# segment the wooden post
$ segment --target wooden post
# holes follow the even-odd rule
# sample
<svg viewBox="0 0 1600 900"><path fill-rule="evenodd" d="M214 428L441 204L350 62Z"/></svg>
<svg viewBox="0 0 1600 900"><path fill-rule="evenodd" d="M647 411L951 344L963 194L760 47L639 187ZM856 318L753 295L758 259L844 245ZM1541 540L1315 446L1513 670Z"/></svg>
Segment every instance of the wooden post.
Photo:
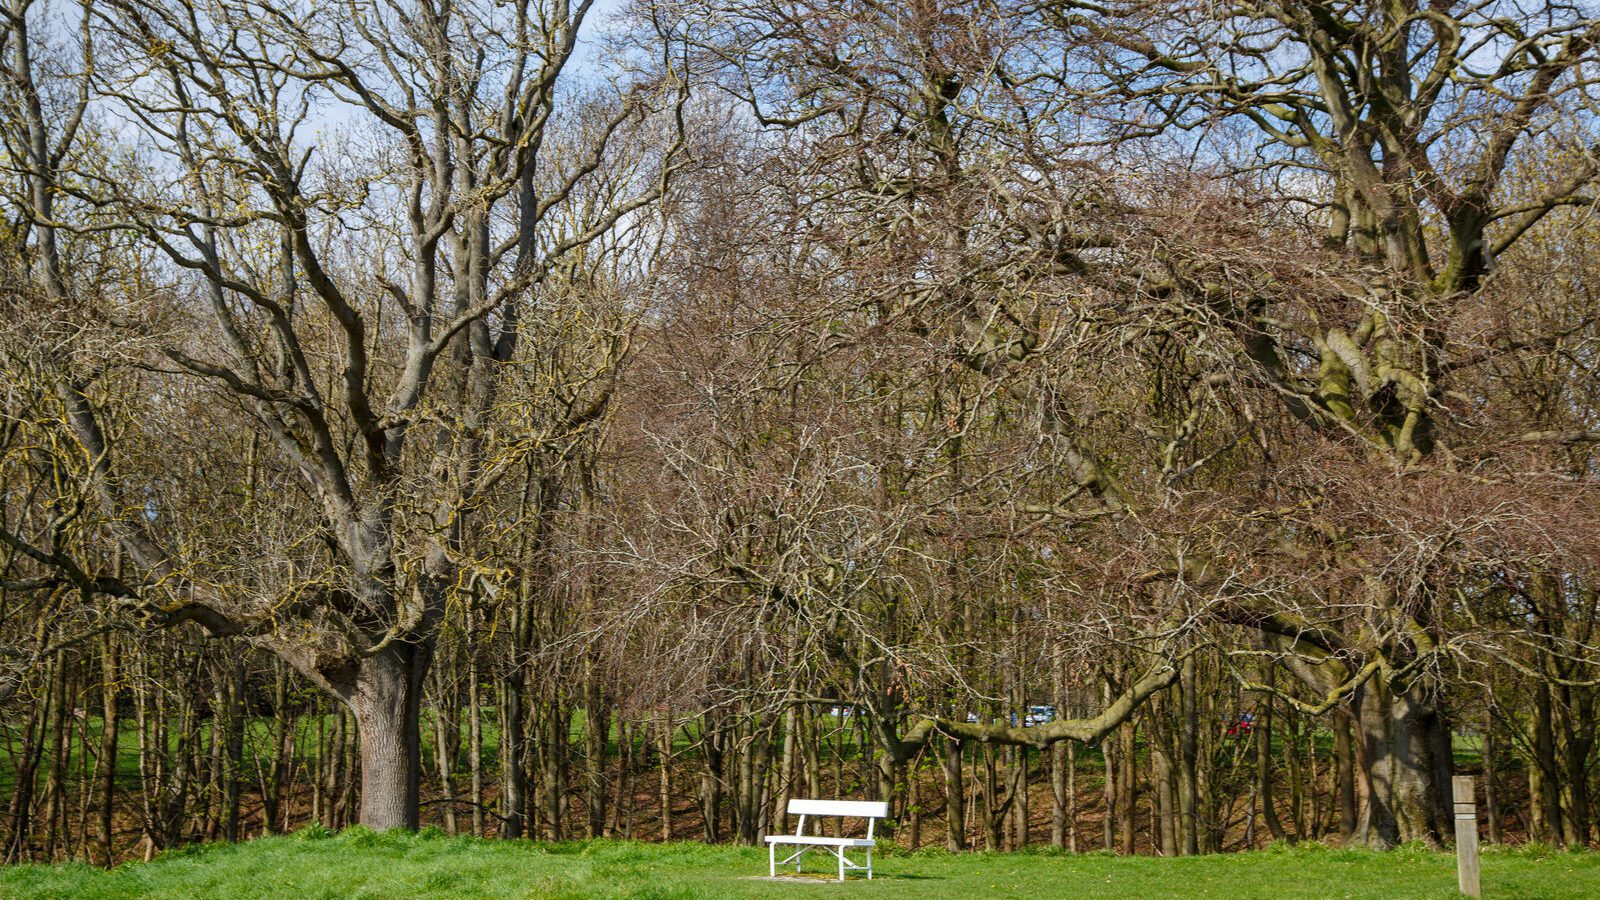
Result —
<svg viewBox="0 0 1600 900"><path fill-rule="evenodd" d="M1458 867L1459 890L1464 896L1481 897L1478 830L1475 801L1474 778L1466 776L1454 776L1452 780L1454 803L1455 838Z"/></svg>

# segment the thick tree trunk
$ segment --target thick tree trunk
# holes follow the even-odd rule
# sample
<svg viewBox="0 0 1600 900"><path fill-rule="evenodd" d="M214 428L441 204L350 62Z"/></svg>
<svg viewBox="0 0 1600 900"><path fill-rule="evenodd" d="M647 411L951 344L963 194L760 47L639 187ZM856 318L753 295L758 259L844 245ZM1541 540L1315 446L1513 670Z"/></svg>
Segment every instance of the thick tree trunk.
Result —
<svg viewBox="0 0 1600 900"><path fill-rule="evenodd" d="M978 750L981 760L981 768L975 763L980 775L981 791L977 813L981 818L985 851L1003 850L1002 824L1003 806L999 795L999 774L997 770L996 748L984 744Z"/></svg>
<svg viewBox="0 0 1600 900"><path fill-rule="evenodd" d="M1349 843L1356 830L1358 821L1358 811L1355 770L1356 758L1351 742L1350 716L1341 709L1335 711L1333 715L1335 781L1339 820L1339 832L1342 843Z"/></svg>
<svg viewBox="0 0 1600 900"><path fill-rule="evenodd" d="M529 787L527 767L524 760L525 752L524 730L525 726L525 682L519 662L500 684L500 712L501 780L503 815L498 835L508 839L520 838L527 832Z"/></svg>
<svg viewBox="0 0 1600 900"><path fill-rule="evenodd" d="M964 779L962 773L963 742L955 739L945 739L942 763L945 783L947 828L946 847L951 852L966 851Z"/></svg>
<svg viewBox="0 0 1600 900"><path fill-rule="evenodd" d="M584 790L587 836L591 839L602 837L605 827L605 802L607 789L605 755L610 728L609 711L591 663L585 674L584 701L585 725Z"/></svg>
<svg viewBox="0 0 1600 900"><path fill-rule="evenodd" d="M357 724L361 758L361 791L359 803L359 823L374 830L417 829L419 818L420 744L420 707L423 677L427 671L429 648L397 642L378 654L360 662L348 701Z"/></svg>
<svg viewBox="0 0 1600 900"><path fill-rule="evenodd" d="M1158 847L1160 855L1169 857L1176 856L1179 851L1177 824L1178 816L1173 782L1175 777L1171 759L1160 736L1156 736L1152 745L1151 761L1152 767L1151 777L1155 785Z"/></svg>
<svg viewBox="0 0 1600 900"><path fill-rule="evenodd" d="M1274 784L1274 768L1271 749L1274 723L1274 695L1266 694L1262 699L1253 734L1255 742L1256 782L1256 794L1259 800L1262 819L1273 841L1287 841L1287 836L1276 810ZM1269 664L1264 677L1268 686L1275 685L1276 666Z"/></svg>
<svg viewBox="0 0 1600 900"><path fill-rule="evenodd" d="M1531 823L1529 835L1535 839L1553 842L1558 836L1558 824L1561 816L1556 765L1550 690L1547 683L1539 682L1533 693L1534 708L1533 765L1529 767L1530 811Z"/></svg>
<svg viewBox="0 0 1600 900"><path fill-rule="evenodd" d="M1118 741L1115 733L1102 742L1101 749L1104 767L1103 792L1104 814L1102 819L1104 851L1115 852L1115 829L1117 788L1117 769L1119 764L1116 758L1115 748Z"/></svg>
<svg viewBox="0 0 1600 900"><path fill-rule="evenodd" d="M453 775L454 769L454 759L451 752L452 739L448 732L453 718L446 710L449 705L441 696L439 706L434 711L433 721L434 731L434 754L445 832L452 834L458 833L455 807L456 799ZM441 695L447 689L441 687Z"/></svg>
<svg viewBox="0 0 1600 900"><path fill-rule="evenodd" d="M747 709L742 712L737 734L741 737L734 749L730 768L735 776L732 780L735 791L733 808L734 818L734 839L742 845L755 845L760 839L762 825L766 819L765 794L765 774L769 731Z"/></svg>
<svg viewBox="0 0 1600 900"><path fill-rule="evenodd" d="M223 839L232 842L241 841L241 782L243 770L244 724L242 701L246 675L242 661L236 661L227 667L228 682L225 693L223 754L221 803L221 826Z"/></svg>
<svg viewBox="0 0 1600 900"><path fill-rule="evenodd" d="M99 837L103 864L108 868L114 866L114 806L116 798L116 768L120 725L118 703L118 693L121 682L117 640L113 634L108 633L102 637L102 728L100 752L96 765L96 782L100 787L101 805L99 809Z"/></svg>
<svg viewBox="0 0 1600 900"><path fill-rule="evenodd" d="M671 768L673 756L673 744L674 730L670 708L663 712L658 731L658 755L660 764L659 775L659 801L661 817L660 826L661 841L670 841L673 837L672 797L671 792Z"/></svg>
<svg viewBox="0 0 1600 900"><path fill-rule="evenodd" d="M1198 819L1198 734L1199 728L1196 701L1196 679L1197 669L1195 656L1191 654L1185 658L1179 686L1179 705L1178 804L1182 854L1195 855L1199 854Z"/></svg>
<svg viewBox="0 0 1600 900"><path fill-rule="evenodd" d="M1448 753L1449 729L1421 686L1414 686L1402 693L1395 693L1373 682L1358 690L1354 698L1362 751L1361 760L1371 790L1351 842L1380 849L1415 840L1437 845L1443 832L1442 804L1448 795L1448 776L1454 767Z"/></svg>
<svg viewBox="0 0 1600 900"><path fill-rule="evenodd" d="M906 848L913 851L920 848L922 842L921 838L922 822L920 768L913 762L906 780L906 796L907 824L904 842Z"/></svg>
<svg viewBox="0 0 1600 900"><path fill-rule="evenodd" d="M1011 846L1012 851L1025 848L1031 840L1031 811L1029 801L1029 760L1027 747L1017 747L1013 749L1016 767L1012 791L1012 810L1014 818L1014 836Z"/></svg>
<svg viewBox="0 0 1600 900"><path fill-rule="evenodd" d="M1595 745L1594 698L1591 689L1560 684L1554 691L1561 715L1558 745L1561 750L1560 771L1562 818L1562 843L1569 847L1587 847L1592 829L1589 784L1592 751Z"/></svg>
<svg viewBox="0 0 1600 900"><path fill-rule="evenodd" d="M721 724L713 714L707 713L702 718L701 760L702 764L698 797L703 824L704 839L708 843L716 843L721 840L722 834L720 823L724 779L725 743Z"/></svg>
<svg viewBox="0 0 1600 900"><path fill-rule="evenodd" d="M10 831L7 839L3 862L9 864L24 861L27 848L27 839L32 827L31 820L39 759L42 753L42 743L39 738L43 731L43 705L35 704L29 707L27 719L22 729L21 750L13 763L13 789L9 806ZM9 741L17 740L8 732L5 737Z"/></svg>
<svg viewBox="0 0 1600 900"><path fill-rule="evenodd" d="M767 834L778 834L784 831L787 802L796 795L794 780L795 778L797 746L797 716L794 708L790 707L784 714L783 725L784 737L779 766L776 801L770 813Z"/></svg>
<svg viewBox="0 0 1600 900"><path fill-rule="evenodd" d="M58 655L56 660L48 729L50 751L47 758L46 781L44 792L45 808L43 816L44 846L43 860L47 862L56 862L57 841L62 837L60 823L64 811L68 758L68 737L70 732L69 677L72 667L65 653Z"/></svg>
<svg viewBox="0 0 1600 900"><path fill-rule="evenodd" d="M482 698L480 692L480 674L476 659L476 643L475 638L469 650L471 654L468 669L468 732L471 749L468 755L472 832L477 838L485 834L485 806L482 749L483 742L482 725ZM455 736L459 744L459 730ZM451 759L456 757L452 748Z"/></svg>
<svg viewBox="0 0 1600 900"><path fill-rule="evenodd" d="M1485 812L1487 824L1487 839L1489 843L1498 845L1503 842L1502 823L1497 785L1497 767L1496 762L1497 748L1494 711L1491 698L1486 710L1483 751L1483 771L1485 795Z"/></svg>
<svg viewBox="0 0 1600 900"><path fill-rule="evenodd" d="M1079 850L1077 818L1078 804L1077 798L1076 761L1076 742L1068 742L1066 761L1067 797L1067 849L1076 854ZM1066 708L1058 705L1058 709Z"/></svg>
<svg viewBox="0 0 1600 900"><path fill-rule="evenodd" d="M906 767L890 748L879 746L876 753L877 773L876 798L890 803L890 818L879 824L879 833L886 839L894 837L896 824L905 812L902 791L905 780Z"/></svg>
<svg viewBox="0 0 1600 900"><path fill-rule="evenodd" d="M1050 746L1049 755L1051 798L1051 846L1057 849L1065 849L1067 845L1067 785L1069 775L1066 762L1066 753L1071 741L1060 741ZM1058 709L1062 708L1058 702Z"/></svg>
<svg viewBox="0 0 1600 900"><path fill-rule="evenodd" d="M1137 724L1131 719L1120 727L1120 746L1118 755L1117 790L1119 805L1118 816L1120 851L1123 855L1132 856L1136 853L1138 783L1137 752Z"/></svg>
<svg viewBox="0 0 1600 900"><path fill-rule="evenodd" d="M344 770L344 759L346 736L345 730L348 710L341 706L336 706L332 712L328 743L324 751L326 757L321 770L323 795L327 798L320 821L327 828L336 829L341 827L341 803L344 783L348 775Z"/></svg>

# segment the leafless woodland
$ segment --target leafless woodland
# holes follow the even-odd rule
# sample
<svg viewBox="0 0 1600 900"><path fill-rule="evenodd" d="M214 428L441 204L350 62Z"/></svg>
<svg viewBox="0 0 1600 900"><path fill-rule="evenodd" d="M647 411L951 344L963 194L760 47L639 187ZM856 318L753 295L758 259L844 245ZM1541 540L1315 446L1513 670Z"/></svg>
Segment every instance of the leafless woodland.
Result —
<svg viewBox="0 0 1600 900"><path fill-rule="evenodd" d="M1450 775L1478 774L1489 840L1589 845L1600 824L1596 701L1600 678L1600 219L1600 8L1588 0L1035 0L638 0L591 9L591 0L0 0L0 795L3 859L113 859L316 823L543 837L761 839L791 796L887 799L898 844L1012 848L1031 843L1177 855L1312 839L1379 847L1448 839Z"/></svg>

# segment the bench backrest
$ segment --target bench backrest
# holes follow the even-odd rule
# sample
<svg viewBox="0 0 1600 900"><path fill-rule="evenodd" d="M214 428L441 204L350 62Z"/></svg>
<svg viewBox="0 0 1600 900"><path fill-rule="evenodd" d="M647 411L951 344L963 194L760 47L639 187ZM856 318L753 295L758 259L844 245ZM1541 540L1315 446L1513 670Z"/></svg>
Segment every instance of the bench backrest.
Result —
<svg viewBox="0 0 1600 900"><path fill-rule="evenodd" d="M804 836L807 816L827 816L865 818L867 822L867 838L872 839L876 819L887 817L888 806L887 802L792 799L788 802L787 810L789 814L799 816L796 834Z"/></svg>
<svg viewBox="0 0 1600 900"><path fill-rule="evenodd" d="M887 802L790 799L787 810L790 815L819 816L837 816L867 818L887 818L888 806Z"/></svg>

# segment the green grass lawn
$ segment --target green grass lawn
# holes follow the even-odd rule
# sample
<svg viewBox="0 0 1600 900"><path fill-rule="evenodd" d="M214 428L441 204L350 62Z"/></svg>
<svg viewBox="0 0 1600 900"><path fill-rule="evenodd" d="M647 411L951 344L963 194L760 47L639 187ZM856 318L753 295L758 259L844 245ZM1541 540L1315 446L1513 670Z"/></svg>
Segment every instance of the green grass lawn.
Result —
<svg viewBox="0 0 1600 900"><path fill-rule="evenodd" d="M454 838L430 830L416 835L375 833L356 828L336 836L315 830L236 845L213 845L169 853L148 864L127 864L109 872L81 865L0 867L0 896L16 898L483 897L593 898L598 897L692 898L809 897L838 892L854 897L933 898L1027 897L1032 898L1256 897L1267 898L1396 898L1456 896L1453 858L1448 854L1408 848L1388 853L1306 847L1183 859L1121 858L1098 854L1074 856L1045 851L1017 854L882 853L878 858L876 880L767 880L764 849L688 844L663 845L605 841L549 845ZM1485 897L1565 898L1600 897L1600 854L1527 850L1486 852L1483 865Z"/></svg>

